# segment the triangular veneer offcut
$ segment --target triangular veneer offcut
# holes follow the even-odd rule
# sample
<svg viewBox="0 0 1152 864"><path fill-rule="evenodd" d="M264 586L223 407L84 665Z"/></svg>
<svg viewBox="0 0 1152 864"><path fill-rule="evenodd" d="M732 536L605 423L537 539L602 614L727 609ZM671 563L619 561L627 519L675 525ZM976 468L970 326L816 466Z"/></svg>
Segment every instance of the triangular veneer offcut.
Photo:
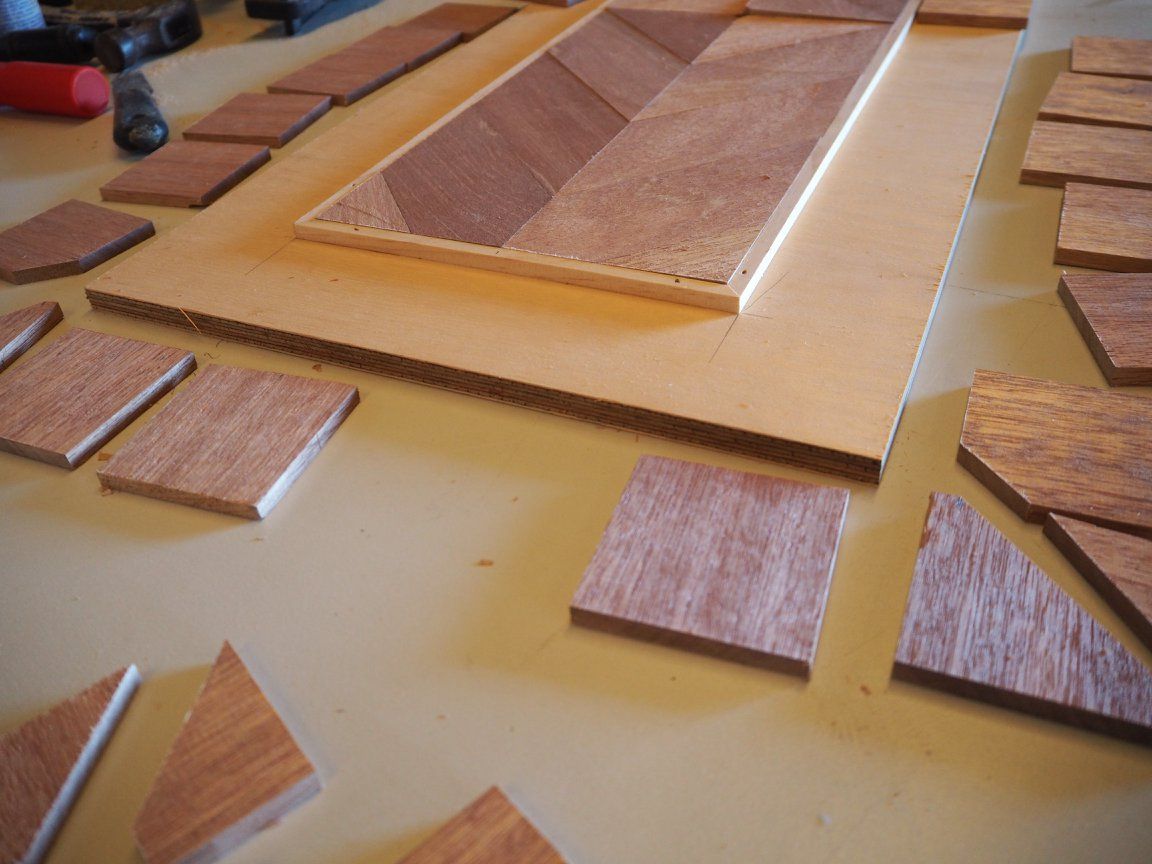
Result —
<svg viewBox="0 0 1152 864"><path fill-rule="evenodd" d="M133 826L137 846L146 864L206 864L219 859L261 830L269 826L320 791L320 778L229 643L225 643L175 742L166 757Z"/></svg>
<svg viewBox="0 0 1152 864"><path fill-rule="evenodd" d="M22 355L46 333L63 320L62 310L57 302L48 301L8 313L0 316L0 372Z"/></svg>
<svg viewBox="0 0 1152 864"><path fill-rule="evenodd" d="M108 676L84 691L35 718L0 739L0 864L34 864L41 861L138 687L140 678L135 666L129 666Z"/></svg>
<svg viewBox="0 0 1152 864"><path fill-rule="evenodd" d="M896 678L1152 746L1152 673L961 497L933 494L892 674Z"/></svg>

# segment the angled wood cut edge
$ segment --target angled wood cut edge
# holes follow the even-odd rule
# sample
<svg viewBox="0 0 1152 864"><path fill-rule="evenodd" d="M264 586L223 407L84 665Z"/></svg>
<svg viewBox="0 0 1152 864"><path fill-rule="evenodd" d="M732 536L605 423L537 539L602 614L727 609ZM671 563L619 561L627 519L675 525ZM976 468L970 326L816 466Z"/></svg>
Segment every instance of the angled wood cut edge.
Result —
<svg viewBox="0 0 1152 864"><path fill-rule="evenodd" d="M1113 274L1073 275L1065 273L1058 284L1058 293L1110 386L1137 386L1152 385L1152 276L1137 274ZM1098 292L1092 284L1101 286Z"/></svg>
<svg viewBox="0 0 1152 864"><path fill-rule="evenodd" d="M0 315L0 373L21 356L43 336L63 320L63 314L60 305L52 300Z"/></svg>

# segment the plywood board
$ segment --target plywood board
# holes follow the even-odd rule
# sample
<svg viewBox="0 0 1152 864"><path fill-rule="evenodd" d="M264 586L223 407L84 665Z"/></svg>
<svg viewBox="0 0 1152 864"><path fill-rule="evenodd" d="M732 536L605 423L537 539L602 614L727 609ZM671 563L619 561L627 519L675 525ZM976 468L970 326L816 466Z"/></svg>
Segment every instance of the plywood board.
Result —
<svg viewBox="0 0 1152 864"><path fill-rule="evenodd" d="M924 0L920 6L916 19L918 23L960 26L1023 29L1027 27L1032 0Z"/></svg>
<svg viewBox="0 0 1152 864"><path fill-rule="evenodd" d="M1070 182L1148 189L1152 189L1152 131L1095 126L1061 122L1037 121L1033 127L1020 176L1021 182L1038 185L1062 186Z"/></svg>
<svg viewBox="0 0 1152 864"><path fill-rule="evenodd" d="M1058 291L1106 378L1111 385L1152 385L1152 276L1140 274L1065 274L1061 278Z"/></svg>
<svg viewBox="0 0 1152 864"><path fill-rule="evenodd" d="M48 301L0 315L0 372L5 369L21 356L47 332L63 320L63 315L59 304L53 301Z"/></svg>
<svg viewBox="0 0 1152 864"><path fill-rule="evenodd" d="M43 860L54 838L137 689L140 677L135 665L121 669L0 738L0 864L36 864Z"/></svg>
<svg viewBox="0 0 1152 864"><path fill-rule="evenodd" d="M749 0L746 7L747 13L766 15L885 22L895 21L905 6L904 0Z"/></svg>
<svg viewBox="0 0 1152 864"><path fill-rule="evenodd" d="M1138 129L1152 129L1152 82L1069 72L1061 72L1047 95L1038 115L1039 119Z"/></svg>
<svg viewBox="0 0 1152 864"><path fill-rule="evenodd" d="M192 352L82 329L73 329L24 363L0 376L0 450L71 469L76 467L196 368Z"/></svg>
<svg viewBox="0 0 1152 864"><path fill-rule="evenodd" d="M208 864L221 858L255 834L273 824L321 790L319 776L230 644L225 643L160 769L132 826L135 840L145 864Z"/></svg>
<svg viewBox="0 0 1152 864"><path fill-rule="evenodd" d="M639 460L571 603L573 623L808 677L815 654L847 504L849 491L646 455Z"/></svg>
<svg viewBox="0 0 1152 864"><path fill-rule="evenodd" d="M152 221L73 199L56 206L0 233L0 277L12 283L20 284L86 272L155 234Z"/></svg>
<svg viewBox="0 0 1152 864"><path fill-rule="evenodd" d="M198 141L171 141L100 188L102 199L109 201L186 207L207 206L244 180L270 159L269 147L247 144L227 144Z"/></svg>
<svg viewBox="0 0 1152 864"><path fill-rule="evenodd" d="M570 13L526 15L408 79L193 219L87 287L94 306L209 334L601 423L866 480L878 480L1018 40L1016 33L915 27L831 168L762 280L763 290L740 316L483 271L296 240L286 218L370 169L381 150L395 149L472 93L478 82L495 79L557 33Z"/></svg>
<svg viewBox="0 0 1152 864"><path fill-rule="evenodd" d="M1072 40L1071 59L1071 68L1073 72L1138 79L1152 80L1152 40L1129 39L1098 36L1077 36Z"/></svg>
<svg viewBox="0 0 1152 864"><path fill-rule="evenodd" d="M206 368L97 473L103 487L153 497L247 518L264 518L309 464L358 402L357 389L348 385L269 372L214 365Z"/></svg>
<svg viewBox="0 0 1152 864"><path fill-rule="evenodd" d="M1152 399L979 369L974 375L960 440L959 462L1024 519L1041 523L1049 512L1063 513L1107 526L1152 535L1152 473L1148 469L1148 458L1152 450Z"/></svg>
<svg viewBox="0 0 1152 864"><path fill-rule="evenodd" d="M258 144L275 148L281 147L326 113L332 102L329 96L310 94L269 94L241 93L185 130L184 137L189 140Z"/></svg>
<svg viewBox="0 0 1152 864"><path fill-rule="evenodd" d="M1065 187L1054 263L1122 272L1152 272L1152 190L1113 188L1069 182Z"/></svg>
<svg viewBox="0 0 1152 864"><path fill-rule="evenodd" d="M959 496L933 494L892 673L895 678L1145 744L1152 744L1152 673L990 523Z"/></svg>
<svg viewBox="0 0 1152 864"><path fill-rule="evenodd" d="M564 864L564 859L498 788L493 787L466 808L417 849L402 859L398 864Z"/></svg>

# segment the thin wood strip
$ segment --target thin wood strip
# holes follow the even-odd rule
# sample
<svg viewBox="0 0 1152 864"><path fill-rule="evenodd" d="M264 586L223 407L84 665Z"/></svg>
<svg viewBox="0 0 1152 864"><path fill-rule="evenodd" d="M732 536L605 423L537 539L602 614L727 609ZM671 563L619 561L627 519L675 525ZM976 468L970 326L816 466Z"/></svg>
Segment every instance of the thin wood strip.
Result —
<svg viewBox="0 0 1152 864"><path fill-rule="evenodd" d="M1058 292L1109 383L1114 386L1131 385L1152 385L1152 276L1140 274L1065 274L1060 279Z"/></svg>
<svg viewBox="0 0 1152 864"><path fill-rule="evenodd" d="M101 197L107 201L189 207L208 206L241 182L270 160L269 147L246 144L212 143L200 141L171 141L100 188Z"/></svg>
<svg viewBox="0 0 1152 864"><path fill-rule="evenodd" d="M1065 187L1054 263L1123 272L1152 272L1152 190L1113 188L1069 182Z"/></svg>
<svg viewBox="0 0 1152 864"><path fill-rule="evenodd" d="M1073 72L1138 79L1152 80L1152 40L1129 39L1098 36L1075 36L1072 42L1071 53L1071 68Z"/></svg>
<svg viewBox="0 0 1152 864"><path fill-rule="evenodd" d="M1020 177L1021 182L1038 185L1061 186L1073 182L1144 189L1152 189L1152 131L1106 127L1061 122L1039 121L1034 124Z"/></svg>
<svg viewBox="0 0 1152 864"><path fill-rule="evenodd" d="M1014 29L1025 29L1028 24L1032 0L923 0L916 17L917 23L941 25Z"/></svg>
<svg viewBox="0 0 1152 864"><path fill-rule="evenodd" d="M328 111L332 100L328 95L306 94L271 94L241 93L191 126L182 133L187 140L257 144L275 148L282 147Z"/></svg>
<svg viewBox="0 0 1152 864"><path fill-rule="evenodd" d="M5 369L21 356L45 334L63 320L63 314L59 304L53 301L46 301L0 316L0 372Z"/></svg>
<svg viewBox="0 0 1152 864"><path fill-rule="evenodd" d="M1061 72L1047 95L1038 115L1039 119L1096 125L1152 130L1152 82L1067 72Z"/></svg>

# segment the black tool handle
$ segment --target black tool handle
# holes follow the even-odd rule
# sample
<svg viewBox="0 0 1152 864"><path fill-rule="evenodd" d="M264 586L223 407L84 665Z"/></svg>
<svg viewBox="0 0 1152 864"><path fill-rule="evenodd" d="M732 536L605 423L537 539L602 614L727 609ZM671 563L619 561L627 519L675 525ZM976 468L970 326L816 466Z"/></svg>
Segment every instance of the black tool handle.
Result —
<svg viewBox="0 0 1152 864"><path fill-rule="evenodd" d="M75 65L90 62L94 56L94 43L98 34L93 28L81 25L59 25L50 27L13 31L0 35L0 62L25 61L55 63Z"/></svg>
<svg viewBox="0 0 1152 864"><path fill-rule="evenodd" d="M116 75L112 85L114 105L113 136L115 143L123 149L138 152L152 152L168 141L169 128L154 100L153 90L142 72L135 71Z"/></svg>
<svg viewBox="0 0 1152 864"><path fill-rule="evenodd" d="M197 8L193 0L184 0L158 7L139 22L127 27L110 29L100 34L95 41L95 53L99 60L109 71L118 72L128 69L147 57L176 51L196 41L202 34L202 26Z"/></svg>

